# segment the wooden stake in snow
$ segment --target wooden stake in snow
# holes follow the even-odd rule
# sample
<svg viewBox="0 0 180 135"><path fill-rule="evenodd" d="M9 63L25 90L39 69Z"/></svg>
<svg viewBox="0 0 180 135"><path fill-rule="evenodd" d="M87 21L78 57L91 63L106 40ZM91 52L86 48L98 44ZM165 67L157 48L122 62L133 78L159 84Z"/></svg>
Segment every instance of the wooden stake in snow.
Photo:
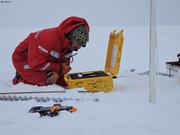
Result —
<svg viewBox="0 0 180 135"><path fill-rule="evenodd" d="M155 103L156 89L157 76L156 72L157 68L157 41L156 24L156 0L150 0L150 35L149 33L150 37L150 53L149 68L150 72L149 77L149 102L151 103Z"/></svg>

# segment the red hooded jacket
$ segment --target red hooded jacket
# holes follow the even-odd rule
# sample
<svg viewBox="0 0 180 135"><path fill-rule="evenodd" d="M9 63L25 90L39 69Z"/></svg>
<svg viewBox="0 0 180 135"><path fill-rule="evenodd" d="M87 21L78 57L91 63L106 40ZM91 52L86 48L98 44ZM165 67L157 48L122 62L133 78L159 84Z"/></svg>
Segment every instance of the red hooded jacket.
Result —
<svg viewBox="0 0 180 135"><path fill-rule="evenodd" d="M78 17L73 16L66 19L57 27L42 30L32 33L23 41L17 46L12 56L12 58L13 64L16 70L20 75L23 80L23 82L35 85L43 86L46 85L47 76L47 72L50 71L58 72L62 63L70 64L70 58L66 57L65 57L69 50L70 45L69 47L70 41L66 38L66 34L68 33L75 28L81 25L85 25L89 31L89 26L85 19ZM64 80L64 75L60 74L59 80L57 81L57 85L58 84L65 87L67 85Z"/></svg>

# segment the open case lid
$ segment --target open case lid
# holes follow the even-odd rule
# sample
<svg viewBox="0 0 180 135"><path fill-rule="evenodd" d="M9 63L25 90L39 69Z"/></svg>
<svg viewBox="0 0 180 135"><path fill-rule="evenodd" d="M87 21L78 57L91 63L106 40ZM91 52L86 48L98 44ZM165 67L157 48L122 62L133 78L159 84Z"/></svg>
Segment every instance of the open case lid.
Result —
<svg viewBox="0 0 180 135"><path fill-rule="evenodd" d="M107 53L106 59L105 70L106 71L110 72L113 76L115 76L119 73L120 61L122 52L123 42L124 37L123 36L123 30L119 31L114 31L110 33L109 40L108 48Z"/></svg>

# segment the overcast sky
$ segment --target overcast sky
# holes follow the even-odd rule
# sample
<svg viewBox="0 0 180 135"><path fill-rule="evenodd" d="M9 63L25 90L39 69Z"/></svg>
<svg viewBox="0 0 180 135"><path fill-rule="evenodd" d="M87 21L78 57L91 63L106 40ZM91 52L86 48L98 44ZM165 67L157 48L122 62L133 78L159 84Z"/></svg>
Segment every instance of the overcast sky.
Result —
<svg viewBox="0 0 180 135"><path fill-rule="evenodd" d="M87 0L0 0L0 28L14 28L27 27L50 26L57 25L65 18L73 15L78 16L85 17L91 25L107 26L132 25L147 25L149 22L149 0L91 0L85 1ZM157 0L157 23L161 25L180 25L180 0Z"/></svg>

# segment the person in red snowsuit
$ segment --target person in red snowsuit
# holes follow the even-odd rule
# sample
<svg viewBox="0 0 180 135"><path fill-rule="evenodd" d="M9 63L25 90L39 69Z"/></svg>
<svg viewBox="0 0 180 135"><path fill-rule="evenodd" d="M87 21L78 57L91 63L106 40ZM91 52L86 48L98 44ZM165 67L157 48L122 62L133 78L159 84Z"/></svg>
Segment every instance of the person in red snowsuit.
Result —
<svg viewBox="0 0 180 135"><path fill-rule="evenodd" d="M52 84L57 84L63 87L68 87L68 85L64 79L64 75L68 73L71 69L70 64L70 60L72 56L72 51L78 51L81 47L85 47L89 39L89 26L86 20L82 18L73 16L64 20L59 26L52 28L42 30L28 34L30 35L16 47L12 55L12 61L14 66L16 70L16 75L13 79L13 85L20 83L18 82L23 82L29 84L41 86L44 86Z"/></svg>

